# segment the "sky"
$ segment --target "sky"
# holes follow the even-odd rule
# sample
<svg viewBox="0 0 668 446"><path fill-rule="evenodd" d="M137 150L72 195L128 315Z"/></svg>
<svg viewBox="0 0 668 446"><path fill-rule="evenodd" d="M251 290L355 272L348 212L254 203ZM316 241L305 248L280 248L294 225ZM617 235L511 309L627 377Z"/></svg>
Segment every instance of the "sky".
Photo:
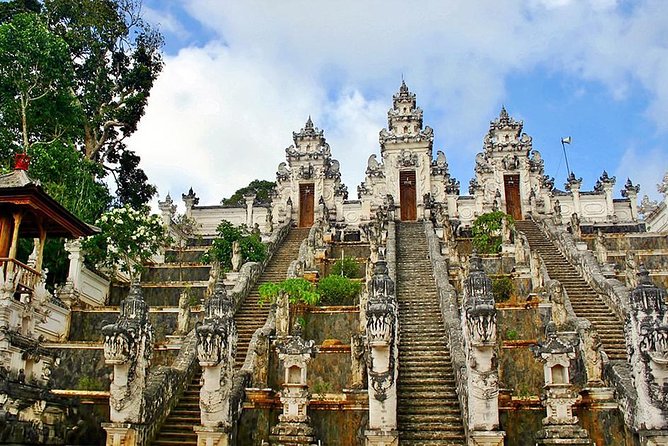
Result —
<svg viewBox="0 0 668 446"><path fill-rule="evenodd" d="M424 124L434 128L434 150L444 150L453 176L460 180L464 195L491 119L495 119L503 105L515 119L524 121L524 130L544 157L546 174L556 178L556 186L561 189L567 175L560 138L572 136L572 144L566 147L569 165L576 175L583 178L583 190L591 190L603 170L617 177L616 197L628 178L641 185L640 195L660 198L656 188L668 166L668 3L664 0L515 0L419 1L372 0L298 1L144 0L145 20L158 26L165 38L165 66L151 93L146 113L128 145L139 154L150 181L157 186L161 200L168 192L176 202L191 186L200 198L200 205L214 205L254 179L275 180L276 165L285 160L285 148L292 144L292 132L301 130L309 116L324 133L334 157L341 162L342 179L354 200L370 154L379 154L378 132L387 125L387 113L403 77L424 112Z"/></svg>

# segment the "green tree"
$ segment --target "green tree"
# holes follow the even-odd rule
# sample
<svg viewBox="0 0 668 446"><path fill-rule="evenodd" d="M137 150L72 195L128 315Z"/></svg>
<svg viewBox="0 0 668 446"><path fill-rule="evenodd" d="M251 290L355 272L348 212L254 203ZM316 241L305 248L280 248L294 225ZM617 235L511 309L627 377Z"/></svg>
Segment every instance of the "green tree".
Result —
<svg viewBox="0 0 668 446"><path fill-rule="evenodd" d="M239 189L229 198L223 200L223 205L236 205L245 204L244 195L254 193L256 196L255 200L261 204L267 204L271 203L271 193L277 183L269 181L255 179L249 185Z"/></svg>
<svg viewBox="0 0 668 446"><path fill-rule="evenodd" d="M120 204L136 205L149 201L157 192L139 165L139 157L125 146L124 139L134 133L145 110L152 87L163 66L161 50L163 37L143 19L141 13L141 1L135 0L45 0L43 14L47 17L50 28L69 44L71 64L75 73L75 95L82 111L82 130L77 141L77 145L86 158L100 163L113 173L117 183L117 198Z"/></svg>
<svg viewBox="0 0 668 446"><path fill-rule="evenodd" d="M266 246L262 243L260 235L250 233L245 225L235 226L227 220L223 220L217 227L217 238L213 240L212 244L203 257L204 262L218 261L223 269L229 271L232 267L233 243L238 241L243 261L262 262L266 257Z"/></svg>
<svg viewBox="0 0 668 446"><path fill-rule="evenodd" d="M28 13L44 22L51 34L60 37L65 44L68 59L57 66L72 72L70 90L77 112L77 121L70 139L85 158L98 163L114 176L117 187L117 204L144 205L157 191L139 165L139 157L126 147L124 140L134 132L144 112L152 86L163 66L161 51L162 36L142 19L140 0L45 0L41 5L33 0L16 0L0 4L0 20L9 23ZM43 115L49 122L53 122L53 114L40 106ZM0 138L11 139L11 132L0 130ZM62 136L62 126L51 125L60 131L55 134ZM51 100L55 111L64 109ZM2 114L6 113L4 104L0 104ZM47 76L46 79L61 79L56 76Z"/></svg>
<svg viewBox="0 0 668 446"><path fill-rule="evenodd" d="M473 246L479 253L488 254L494 254L501 251L502 241L502 236L501 232L504 219L510 226L514 225L514 220L511 216L500 211L496 211L484 214L476 218L472 225Z"/></svg>
<svg viewBox="0 0 668 446"><path fill-rule="evenodd" d="M72 135L73 131L79 123L76 104L71 93L74 83L74 72L69 62L68 47L64 40L50 32L37 15L26 13L19 13L0 26L0 125L4 130L2 136L6 159L13 153L20 152L26 153L35 145L44 145Z"/></svg>

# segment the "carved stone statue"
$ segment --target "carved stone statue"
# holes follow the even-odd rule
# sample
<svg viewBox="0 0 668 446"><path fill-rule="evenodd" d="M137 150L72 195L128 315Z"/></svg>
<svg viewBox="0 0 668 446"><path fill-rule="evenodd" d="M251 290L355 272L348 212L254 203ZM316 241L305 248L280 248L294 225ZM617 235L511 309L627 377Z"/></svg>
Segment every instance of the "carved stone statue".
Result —
<svg viewBox="0 0 668 446"><path fill-rule="evenodd" d="M232 244L232 257L231 261L232 265L232 271L237 272L240 270L243 260L239 241L234 241Z"/></svg>
<svg viewBox="0 0 668 446"><path fill-rule="evenodd" d="M177 320L177 328L175 334L180 336L187 334L189 330L190 312L190 297L188 293L184 291L180 295L178 303L179 309Z"/></svg>
<svg viewBox="0 0 668 446"><path fill-rule="evenodd" d="M103 327L105 363L114 366L113 380L110 387L110 418L113 423L140 423L144 421L145 413L143 394L151 358L153 346L153 330L148 318L148 306L142 298L141 286L135 282L131 287L127 298L121 302L120 313L117 322Z"/></svg>

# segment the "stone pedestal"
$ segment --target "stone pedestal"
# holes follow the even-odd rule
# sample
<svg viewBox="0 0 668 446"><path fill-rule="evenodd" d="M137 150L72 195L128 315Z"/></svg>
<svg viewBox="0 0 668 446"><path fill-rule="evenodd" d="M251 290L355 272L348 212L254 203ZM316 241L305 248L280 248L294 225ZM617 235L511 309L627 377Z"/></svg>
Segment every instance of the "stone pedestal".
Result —
<svg viewBox="0 0 668 446"><path fill-rule="evenodd" d="M271 444L275 446L297 446L302 445L317 446L314 429L306 423L302 423L285 421L286 422L281 422L272 428Z"/></svg>
<svg viewBox="0 0 668 446"><path fill-rule="evenodd" d="M216 427L204 426L194 426L193 428L197 435L197 446L229 446L229 434L228 429Z"/></svg>
<svg viewBox="0 0 668 446"><path fill-rule="evenodd" d="M137 445L137 433L132 424L126 423L102 423L102 426L105 430L107 434L106 442L106 446L133 446Z"/></svg>
<svg viewBox="0 0 668 446"><path fill-rule="evenodd" d="M504 446L505 431L475 431L469 433L470 443L468 443L472 446Z"/></svg>
<svg viewBox="0 0 668 446"><path fill-rule="evenodd" d="M395 430L385 431L378 429L372 430L365 430L366 446L399 446L398 432Z"/></svg>
<svg viewBox="0 0 668 446"><path fill-rule="evenodd" d="M550 425L537 432L536 439L536 445L583 445L592 446L592 442L588 437L588 432L577 425Z"/></svg>
<svg viewBox="0 0 668 446"><path fill-rule="evenodd" d="M640 438L640 442L641 446L668 446L668 430L663 430L643 431L639 431Z"/></svg>
<svg viewBox="0 0 668 446"><path fill-rule="evenodd" d="M307 341L302 338L301 324L296 323L293 329L293 335L284 340L277 341L276 346L279 358L285 370L283 388L280 395L280 399L283 406L283 411L279 418L279 423L271 429L270 444L274 446L294 446L303 445L316 446L315 433L313 428L309 425L308 408L310 396L307 384L307 365L315 355L316 350L313 339Z"/></svg>

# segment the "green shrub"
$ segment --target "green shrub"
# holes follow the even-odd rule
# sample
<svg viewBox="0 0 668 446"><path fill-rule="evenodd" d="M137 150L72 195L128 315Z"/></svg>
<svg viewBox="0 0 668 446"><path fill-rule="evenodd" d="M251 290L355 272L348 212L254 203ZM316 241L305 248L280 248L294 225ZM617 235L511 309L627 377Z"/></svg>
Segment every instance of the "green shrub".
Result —
<svg viewBox="0 0 668 446"><path fill-rule="evenodd" d="M509 340L517 340L519 335L517 331L513 329L508 329L506 332L506 339Z"/></svg>
<svg viewBox="0 0 668 446"><path fill-rule="evenodd" d="M324 305L355 305L357 302L357 297L362 287L361 283L339 275L332 274L320 280L318 284L317 290L321 297L320 303Z"/></svg>
<svg viewBox="0 0 668 446"><path fill-rule="evenodd" d="M502 238L501 232L502 228L502 221L505 219L510 226L514 225L514 220L511 216L500 211L487 213L480 216L475 220L472 226L473 245L478 253L487 254L495 254L501 252Z"/></svg>
<svg viewBox="0 0 668 446"><path fill-rule="evenodd" d="M253 262L262 262L266 257L266 246L262 243L261 238L258 234L254 234L248 231L247 227L243 225L236 227L230 221L222 220L217 229L218 237L213 241L211 246L202 257L202 260L207 263L215 261L219 262L223 271L229 271L232 267L232 246L235 241L239 242L242 257L244 262L248 261Z"/></svg>
<svg viewBox="0 0 668 446"><path fill-rule="evenodd" d="M83 390L96 391L107 390L104 384L98 379L93 377L85 376L80 377L76 386L78 390Z"/></svg>
<svg viewBox="0 0 668 446"><path fill-rule="evenodd" d="M320 300L320 296L312 283L302 278L292 278L276 283L272 282L261 285L258 290L260 298L259 301L260 306L267 302L274 303L281 292L287 293L290 304L296 304L300 303L310 305L317 305Z"/></svg>
<svg viewBox="0 0 668 446"><path fill-rule="evenodd" d="M510 299L514 291L514 284L511 278L505 276L492 279L492 289L494 297L496 302L502 302L506 301Z"/></svg>
<svg viewBox="0 0 668 446"><path fill-rule="evenodd" d="M360 278L360 269L358 264L354 257L345 257L338 260L333 265L331 274L334 275L341 276L349 278Z"/></svg>

